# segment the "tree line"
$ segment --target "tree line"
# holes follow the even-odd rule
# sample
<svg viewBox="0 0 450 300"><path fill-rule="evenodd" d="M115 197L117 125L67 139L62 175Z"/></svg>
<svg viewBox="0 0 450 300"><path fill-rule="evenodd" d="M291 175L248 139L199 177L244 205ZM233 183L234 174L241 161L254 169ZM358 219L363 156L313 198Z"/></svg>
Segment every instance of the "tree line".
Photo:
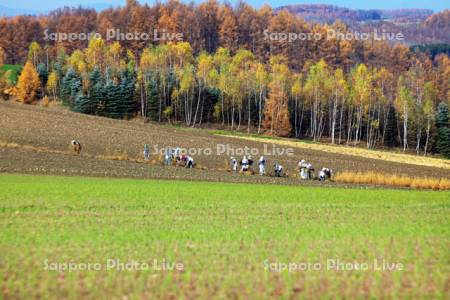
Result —
<svg viewBox="0 0 450 300"><path fill-rule="evenodd" d="M196 57L202 50L212 54L220 48L228 48L233 55L240 49L250 50L259 60L266 62L274 55L284 55L288 60L288 64L291 69L298 71L302 70L309 60L316 61L323 59L331 67L342 67L347 73L354 65L362 63L379 68L384 67L394 73L403 72L411 66L412 57L416 55L405 46L400 44L392 45L385 41L361 40L344 40L335 38L325 39L328 30L332 29L345 33L350 29L343 22L337 21L332 24L323 24L309 23L287 10L275 11L267 5L256 9L242 1L234 6L227 4L220 4L214 0L209 0L199 4L193 2L186 4L176 0L170 0L163 3L158 1L155 5L140 4L135 0L127 0L126 5L122 7L112 8L99 12L92 9L67 7L53 11L46 15L36 16L19 16L11 18L4 17L0 18L0 45L5 51L5 62L13 64L22 64L26 62L29 44L34 41L41 45L45 51L45 61L57 58L59 49L64 48L70 55L73 51L88 47L88 40L44 40L46 30L50 33L87 33L96 32L105 37L109 28L129 33L137 32L152 33L156 30L171 34L182 33L184 41L190 44ZM290 42L286 40L272 40L265 38L265 30L276 33L298 33L324 36L318 40ZM136 56L140 56L149 43L155 46L160 45L164 41L128 40L120 40L121 46L132 51Z"/></svg>
<svg viewBox="0 0 450 300"><path fill-rule="evenodd" d="M131 118L139 115L145 120L183 124L187 126L198 127L205 123L215 123L229 129L316 140L328 139L334 144L356 145L363 143L369 148L384 146L400 146L405 150L414 148L417 154L427 154L430 150L449 155L450 143L450 134L448 118L448 98L449 58L445 55L438 56L435 61L415 59L406 71L395 73L386 68L360 63L348 70L328 64L325 59L307 61L301 70L292 69L289 65L289 58L281 54L272 55L267 61L262 61L251 51L242 48L234 52L222 46L212 53L203 51L196 55L191 45L185 42L150 45L138 56L117 42L108 44L103 39L93 38L85 49L77 49L69 55L61 47L55 58L50 60L47 65L45 52L36 41L29 46L28 59L17 83L16 92L19 100L29 103L43 97L60 100L71 109L78 112L115 118Z"/></svg>

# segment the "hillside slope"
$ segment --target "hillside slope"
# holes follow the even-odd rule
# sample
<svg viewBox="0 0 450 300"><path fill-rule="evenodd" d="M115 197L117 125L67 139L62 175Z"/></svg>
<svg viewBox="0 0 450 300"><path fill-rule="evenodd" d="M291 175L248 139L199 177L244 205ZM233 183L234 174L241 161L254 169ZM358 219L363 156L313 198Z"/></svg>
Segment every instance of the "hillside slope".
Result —
<svg viewBox="0 0 450 300"><path fill-rule="evenodd" d="M234 149L248 147L259 151L256 156L268 150L284 151L291 147L293 156L283 154L267 155L268 167L271 172L273 163L278 162L282 164L290 175L295 174L296 163L301 159L309 161L317 168L330 167L337 172L346 170L357 171L374 171L413 176L445 177L450 178L450 169L388 161L360 156L318 150L310 147L294 147L288 144L279 146L275 140L247 140L213 134L212 131L151 124L143 124L137 121L123 121L73 113L61 107L47 108L35 106L27 106L10 102L0 102L0 172L11 172L125 177L154 178L177 178L220 181L273 182L296 183L298 178L278 178L254 176L244 176L227 172L227 163ZM155 147L163 150L169 146L189 149L198 164L198 170L184 170L174 167L163 167L161 162L162 154L153 154ZM79 139L83 145L83 153L77 157L69 148L69 144L72 139ZM145 163L142 159L142 150L145 143L151 146L151 163ZM217 148L228 149L228 153L217 153ZM207 155L210 150L213 155ZM241 155L234 155L239 159Z"/></svg>

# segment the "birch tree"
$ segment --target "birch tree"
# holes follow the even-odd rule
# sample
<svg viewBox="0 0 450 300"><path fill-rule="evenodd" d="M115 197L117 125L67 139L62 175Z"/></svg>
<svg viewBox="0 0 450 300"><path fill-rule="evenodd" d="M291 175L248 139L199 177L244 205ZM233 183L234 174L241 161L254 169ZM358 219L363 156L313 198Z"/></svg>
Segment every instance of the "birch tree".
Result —
<svg viewBox="0 0 450 300"><path fill-rule="evenodd" d="M347 89L348 89L347 83L345 78L343 70L339 68L335 70L332 82L333 86L332 85L333 91L333 101L331 114L332 118L331 132L332 144L336 143L335 142L335 131L336 127L337 119L338 106L340 105L341 109L340 108L339 129L341 132L342 128L342 124L343 110L345 102L345 98L348 93ZM340 138L339 141L340 143Z"/></svg>
<svg viewBox="0 0 450 300"><path fill-rule="evenodd" d="M399 116L402 121L403 125L403 139L402 143L404 152L408 147L408 125L410 114L411 107L412 103L412 96L410 91L406 85L404 77L400 76L398 81L397 90L397 95L395 101L395 106L397 110Z"/></svg>
<svg viewBox="0 0 450 300"><path fill-rule="evenodd" d="M426 134L426 138L424 148L424 156L426 156L428 151L430 136L431 125L434 123L435 111L434 103L436 102L437 96L437 91L432 82L426 82L424 86L424 102L423 107L424 117L426 120L426 128L425 130Z"/></svg>

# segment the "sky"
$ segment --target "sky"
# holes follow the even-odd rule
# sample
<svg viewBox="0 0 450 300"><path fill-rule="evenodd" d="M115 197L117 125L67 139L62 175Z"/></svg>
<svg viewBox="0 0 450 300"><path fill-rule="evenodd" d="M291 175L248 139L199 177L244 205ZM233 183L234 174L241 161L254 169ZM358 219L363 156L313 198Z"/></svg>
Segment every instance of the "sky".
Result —
<svg viewBox="0 0 450 300"><path fill-rule="evenodd" d="M247 0L245 1L255 7L259 7L264 4L268 4L274 7L291 4L329 4L346 7L353 9L387 9L410 8L425 8L430 9L436 12L450 8L450 1L446 0L376 0L374 1L360 0L289 0ZM0 0L0 6L4 6L9 8L45 11L65 6L90 5L101 4L102 7L105 3L114 6L125 4L125 0L43 0ZM154 0L137 0L141 2L146 2L150 4L154 3ZM227 0L231 3L234 3L238 0ZM203 2L200 0L193 0L196 2Z"/></svg>

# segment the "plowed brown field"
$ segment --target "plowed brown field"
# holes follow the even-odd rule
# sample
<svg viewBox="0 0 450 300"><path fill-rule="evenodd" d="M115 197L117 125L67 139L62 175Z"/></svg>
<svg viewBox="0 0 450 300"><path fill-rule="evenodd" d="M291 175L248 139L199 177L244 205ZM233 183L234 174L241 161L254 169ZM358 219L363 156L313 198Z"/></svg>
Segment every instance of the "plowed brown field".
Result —
<svg viewBox="0 0 450 300"><path fill-rule="evenodd" d="M246 147L258 149L260 153L275 146L278 150L287 148L281 145L273 145L270 140L266 142L246 140L216 135L207 130L159 125L133 121L117 120L74 113L58 106L50 108L30 106L9 102L0 102L0 172L8 172L94 176L159 178L173 178L195 180L273 183L293 184L300 181L295 176L295 167L298 160L303 159L310 161L317 169L327 166L337 172L345 170L358 171L374 171L413 176L442 177L450 178L449 169L390 162L382 160L315 150L293 148L293 156L283 155L267 156L269 174L275 161L281 163L285 168L290 178L279 178L243 175L227 172L226 163L232 153L216 155L217 145L225 145L230 149L234 149ZM160 149L167 147L178 147L190 149L212 149L213 155L206 155L200 151L193 155L198 169L190 170L173 167L162 167L161 156L153 153L155 145ZM68 145L72 139L78 139L82 142L83 150L81 155L73 154ZM150 144L152 163L144 163L141 158L144 143Z"/></svg>

